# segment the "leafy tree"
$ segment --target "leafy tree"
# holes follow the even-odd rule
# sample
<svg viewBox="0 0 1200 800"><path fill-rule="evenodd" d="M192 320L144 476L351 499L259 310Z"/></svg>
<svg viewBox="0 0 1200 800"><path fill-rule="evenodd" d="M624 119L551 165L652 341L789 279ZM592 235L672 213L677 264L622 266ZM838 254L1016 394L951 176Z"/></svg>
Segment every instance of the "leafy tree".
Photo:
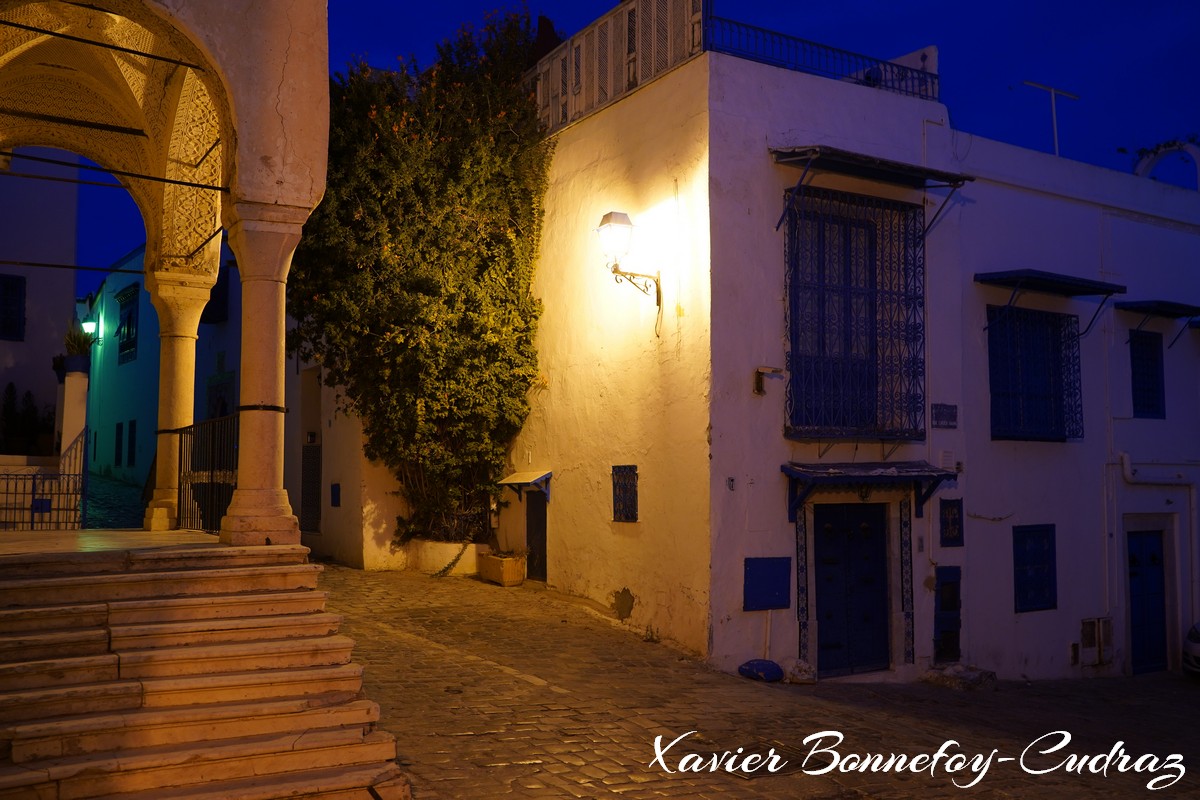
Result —
<svg viewBox="0 0 1200 800"><path fill-rule="evenodd" d="M383 462L394 474L411 513L398 519L398 534L465 541L485 533L488 503L508 447L529 413L528 393L538 377L534 340L540 307L530 290L539 239L550 154L525 75L530 66L534 38L526 14L491 17L478 32L467 28L439 47L436 62L424 72L405 60L397 71L380 71L360 63L332 80L328 192L306 225L288 285L290 310L297 323L289 345L301 355L322 364L324 383L339 387L341 403L363 420L366 455Z"/></svg>

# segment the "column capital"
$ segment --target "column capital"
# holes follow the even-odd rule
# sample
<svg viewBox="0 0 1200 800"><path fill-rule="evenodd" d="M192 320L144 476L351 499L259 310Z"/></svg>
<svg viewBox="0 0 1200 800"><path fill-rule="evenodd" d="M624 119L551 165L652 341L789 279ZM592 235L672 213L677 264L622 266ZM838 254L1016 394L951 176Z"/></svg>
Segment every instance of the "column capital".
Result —
<svg viewBox="0 0 1200 800"><path fill-rule="evenodd" d="M234 204L225 222L230 244L237 258L242 281L268 280L285 282L291 265L291 256L300 240L303 226L311 210L298 207L243 202Z"/></svg>
<svg viewBox="0 0 1200 800"><path fill-rule="evenodd" d="M210 297L211 288L215 280L215 274L210 281L195 275L176 275L169 273L147 273L146 286L158 315L160 337L176 337L197 338L198 327L201 314Z"/></svg>

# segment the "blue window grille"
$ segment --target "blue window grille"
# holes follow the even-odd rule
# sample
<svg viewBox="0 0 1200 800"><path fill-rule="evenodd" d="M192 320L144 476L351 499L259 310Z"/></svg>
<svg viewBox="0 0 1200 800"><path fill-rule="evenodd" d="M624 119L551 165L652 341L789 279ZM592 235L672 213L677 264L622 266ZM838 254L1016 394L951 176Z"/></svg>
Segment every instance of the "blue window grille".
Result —
<svg viewBox="0 0 1200 800"><path fill-rule="evenodd" d="M1020 613L1053 609L1057 607L1056 558L1056 533L1053 524L1013 526L1013 555L1015 612Z"/></svg>
<svg viewBox="0 0 1200 800"><path fill-rule="evenodd" d="M138 319L138 298L140 290L140 284L134 283L117 294L115 298L119 305L119 323L116 336L118 343L118 363L122 364L135 360L137 355Z"/></svg>
<svg viewBox="0 0 1200 800"><path fill-rule="evenodd" d="M638 522L638 475L636 465L613 465L612 470L613 498L613 520L619 522Z"/></svg>
<svg viewBox="0 0 1200 800"><path fill-rule="evenodd" d="M795 439L838 437L910 440L925 439L924 284L924 213L920 206L840 192L808 188L788 202L786 243L789 341L786 436Z"/></svg>
<svg viewBox="0 0 1200 800"><path fill-rule="evenodd" d="M123 431L124 427L123 423L119 422L115 424L114 449L114 466L122 466L124 438Z"/></svg>
<svg viewBox="0 0 1200 800"><path fill-rule="evenodd" d="M1165 392L1162 335L1157 332L1134 330L1130 332L1129 341L1133 411L1134 418L1165 419Z"/></svg>
<svg viewBox="0 0 1200 800"><path fill-rule="evenodd" d="M942 547L961 547L964 543L963 520L963 502L962 498L947 499L943 498L939 500L940 508L940 543Z"/></svg>
<svg viewBox="0 0 1200 800"><path fill-rule="evenodd" d="M0 341L25 341L26 306L26 280L25 276L7 275L0 275Z"/></svg>
<svg viewBox="0 0 1200 800"><path fill-rule="evenodd" d="M1082 438L1083 430L1078 324L1077 316L1008 306L987 306L992 439L1001 440L1058 441Z"/></svg>

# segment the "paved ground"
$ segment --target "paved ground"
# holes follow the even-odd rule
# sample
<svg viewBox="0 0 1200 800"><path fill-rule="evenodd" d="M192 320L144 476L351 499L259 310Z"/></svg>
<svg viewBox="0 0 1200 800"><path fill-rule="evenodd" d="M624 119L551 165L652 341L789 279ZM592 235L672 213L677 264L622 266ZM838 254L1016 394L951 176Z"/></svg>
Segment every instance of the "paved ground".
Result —
<svg viewBox="0 0 1200 800"><path fill-rule="evenodd" d="M1137 678L1025 684L1001 683L995 691L958 691L926 685L820 683L814 686L766 684L717 673L663 643L652 643L577 603L532 585L508 590L465 578L434 579L409 573L367 573L329 565L322 581L332 610L344 615L343 631L358 641L354 659L367 666L366 692L383 707L382 727L397 735L402 766L411 774L416 800L494 798L828 798L1127 798L1131 797L1200 798L1200 682L1165 674ZM830 729L843 733L845 742L833 748L841 768L857 754L934 754L949 739L960 743L948 751L973 757L999 751L974 789L955 788L975 777L968 769L948 776L941 761L935 773L857 772L814 774L835 757L807 756L806 736ZM1037 776L1021 769L1022 752L1039 737L1064 729L1074 740L1053 755L1025 757L1027 769L1049 769L1073 754L1106 755L1122 742L1130 768L1140 755L1158 756L1158 766L1143 758L1141 773L1118 771L1115 759L1106 775L1068 772L1066 766ZM771 747L790 763L776 774L761 768L750 779L722 772L675 772L683 755L696 752L704 757L739 748L767 756ZM1173 752L1181 755L1186 776L1162 791L1148 791L1148 781L1177 772L1162 765ZM660 735L666 755L656 764L654 741ZM671 748L670 741L696 730Z"/></svg>
<svg viewBox="0 0 1200 800"><path fill-rule="evenodd" d="M87 529L141 528L144 506L141 500L143 488L94 474L89 474L85 499L87 506Z"/></svg>

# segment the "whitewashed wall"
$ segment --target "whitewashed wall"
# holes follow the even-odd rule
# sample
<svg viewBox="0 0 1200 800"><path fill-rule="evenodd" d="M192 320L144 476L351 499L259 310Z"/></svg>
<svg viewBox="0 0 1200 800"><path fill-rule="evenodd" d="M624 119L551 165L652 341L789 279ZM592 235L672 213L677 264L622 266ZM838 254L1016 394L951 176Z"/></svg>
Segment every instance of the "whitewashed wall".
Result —
<svg viewBox="0 0 1200 800"><path fill-rule="evenodd" d="M555 588L612 606L619 592L633 595L629 625L670 637L701 654L708 651L709 566L708 423L710 329L707 75L704 59L691 62L556 134L540 260L533 290L545 305L538 336L539 358L546 385L533 396L533 412L510 454L513 470L552 469L547 552L548 583ZM628 212L637 227L632 250L621 266L630 272L662 273L663 315L660 338L655 335L655 301L608 275L595 231L604 212ZM637 464L639 479L639 522L613 522L611 466ZM515 502L499 514L501 527L513 524L523 508Z"/></svg>

